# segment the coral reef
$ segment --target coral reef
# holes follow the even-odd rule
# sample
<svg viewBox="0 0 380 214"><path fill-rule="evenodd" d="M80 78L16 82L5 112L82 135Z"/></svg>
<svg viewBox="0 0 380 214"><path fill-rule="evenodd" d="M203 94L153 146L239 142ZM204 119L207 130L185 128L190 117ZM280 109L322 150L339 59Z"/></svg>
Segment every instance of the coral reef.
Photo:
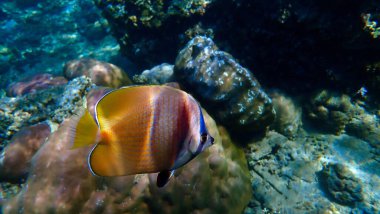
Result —
<svg viewBox="0 0 380 214"><path fill-rule="evenodd" d="M0 49L0 213L264 213L380 213L380 54L380 5L377 0L340 0L336 1L286 0L265 1L251 0L183 0L161 1L139 0L65 0L59 1L5 0L0 5L0 36L3 40ZM156 187L157 173L115 177L100 177L92 175L87 165L87 156L92 146L71 150L69 134L72 128L70 116L78 114L86 106L94 117L96 102L108 91L131 83L126 74L136 74L122 54L136 62L141 74L133 76L135 84L165 84L171 81L177 81L182 89L192 94L217 122L204 111L205 120L216 143L176 172L164 188ZM62 62L66 62L64 74L68 81L62 77Z"/></svg>
<svg viewBox="0 0 380 214"><path fill-rule="evenodd" d="M90 89L94 86L90 78L83 76L71 80L66 86L63 93L59 97L56 103L56 109L50 113L51 119L54 122L61 123L64 119L69 117L72 115L85 105L85 101L83 97L85 97Z"/></svg>
<svg viewBox="0 0 380 214"><path fill-rule="evenodd" d="M341 0L334 2L303 0L280 0L268 2L256 0L228 0L196 1L190 0L165 2L161 1L127 1L109 0L105 1L97 0L97 4L109 22L116 37L121 47L122 52L144 69L163 62L172 62L177 54L177 50L195 35L188 32L198 32L202 35L212 32L215 41L218 45L238 59L240 63L251 70L258 71L255 75L263 85L283 89L287 92L296 93L307 90L312 90L316 87L324 87L356 90L373 80L373 73L365 72L366 66L379 61L380 40L378 36L379 11L380 7L375 0L356 1L352 0L345 1ZM378 93L372 87L369 93ZM204 30L193 31L198 26Z"/></svg>
<svg viewBox="0 0 380 214"><path fill-rule="evenodd" d="M360 182L349 169L345 166L341 164L329 164L321 171L321 182L326 185L325 187L327 192L339 203L346 205L353 206L357 203L363 202L362 186Z"/></svg>
<svg viewBox="0 0 380 214"><path fill-rule="evenodd" d="M14 98L5 97L0 100L0 143L1 141L0 149L4 147L12 136L23 127L31 125L47 120L56 109L56 103L60 97L63 92L63 86L59 86L55 87L51 87L51 88L39 91Z"/></svg>
<svg viewBox="0 0 380 214"><path fill-rule="evenodd" d="M261 87L259 83L250 71L238 64L232 56L225 52L219 50L212 40L208 38L198 36L189 42L185 48L181 50L176 60L173 76L174 80L179 82L184 88L195 96L202 104L207 109L218 119L232 131L243 133L256 132L260 132L273 122L275 114L271 100Z"/></svg>
<svg viewBox="0 0 380 214"><path fill-rule="evenodd" d="M311 98L310 104L307 109L307 118L311 120L320 130L325 131L332 132L336 134L340 134L344 131L345 127L351 119L354 114L355 110L350 97L346 95L335 94L325 90L323 90Z"/></svg>
<svg viewBox="0 0 380 214"><path fill-rule="evenodd" d="M16 82L9 85L7 89L7 96L13 97L26 94L29 93L35 92L35 91L47 88L51 86L61 85L65 85L68 81L63 77L54 77L50 74L39 74L27 79L20 82Z"/></svg>
<svg viewBox="0 0 380 214"><path fill-rule="evenodd" d="M181 213L185 212L208 213L241 213L251 196L249 176L245 158L242 150L233 145L224 129L220 128L220 134L214 121L204 112L206 122L210 132L215 138L215 144L195 159L176 171L169 183L163 188L156 187L156 174L145 174L121 177L98 177L92 175L87 166L87 154L91 148L69 149L70 145L67 137L69 126L69 121L65 122L50 136L48 140L33 158L32 168L25 187L17 196L5 202L3 210L4 213L13 213L22 210L27 213L91 213L95 212L104 213Z"/></svg>
<svg viewBox="0 0 380 214"><path fill-rule="evenodd" d="M47 120L51 120L58 123L62 122L63 119L70 116L85 104L83 98L88 92L89 88L93 87L90 79L86 77L79 77L68 82L68 84L64 86L55 86L29 94L13 98L5 97L0 100L0 140L1 142L0 149L5 147L12 135L19 131L21 127L32 125Z"/></svg>
<svg viewBox="0 0 380 214"><path fill-rule="evenodd" d="M379 14L377 14L365 13L367 14L362 14L362 18L364 23L365 23L364 29L368 31L372 36L372 37L376 39L377 38L380 36L380 26L377 25L378 20L379 18ZM375 19L373 19L374 15L375 15Z"/></svg>
<svg viewBox="0 0 380 214"><path fill-rule="evenodd" d="M45 123L42 123L31 126L22 129L14 135L10 141L10 144L6 147L4 149L0 163L0 182L9 181L15 183L22 183L22 179L26 178L31 164L31 160L33 156L44 142L46 138L50 135L51 130L49 125Z"/></svg>
<svg viewBox="0 0 380 214"><path fill-rule="evenodd" d="M193 17L202 16L205 12L207 8L214 0L206 0L166 1L151 1L145 0L141 1L95 0L96 4L102 11L104 15L108 20L121 47L124 54L130 58L145 64L144 69L162 62L173 62L177 51L180 47L178 43L178 34L186 31L187 25L183 23L187 21L192 22ZM163 54L162 49L165 53Z"/></svg>
<svg viewBox="0 0 380 214"><path fill-rule="evenodd" d="M353 101L348 95L329 92L330 91L323 90L312 97L310 102L305 109L306 109L306 117L311 123L312 127L328 133L339 134L345 132L349 134L368 141L375 147L379 148L378 139L380 139L380 122L377 116L369 112L358 103Z"/></svg>
<svg viewBox="0 0 380 214"><path fill-rule="evenodd" d="M245 211L246 214L267 212L274 213L306 213L310 212L331 213L348 213L352 212L367 213L378 213L380 209L380 195L376 193L380 186L379 171L380 163L375 160L379 157L375 153L375 149L371 147L369 143L357 139L353 137L345 136L300 134L291 140L276 132L270 131L263 139L249 145L246 151L247 159L251 175L253 194L248 207ZM347 166L343 171L330 173L330 169L323 166L334 166L343 164ZM339 199L328 197L323 193L331 190ZM341 204L342 200L348 202L358 198L357 203ZM342 195L345 191L350 193L349 198ZM330 187L325 183L329 179ZM324 172L328 177L321 176Z"/></svg>
<svg viewBox="0 0 380 214"><path fill-rule="evenodd" d="M295 137L297 133L302 126L302 113L301 109L291 98L281 94L281 93L276 92L269 95L272 99L274 108L276 113L276 117L272 127L274 130L290 138Z"/></svg>
<svg viewBox="0 0 380 214"><path fill-rule="evenodd" d="M67 62L64 67L64 76L70 80L83 75L89 77L93 83L99 86L102 86L116 88L130 84L131 84L131 80L130 80L125 72L120 68L112 64L106 62L100 61L93 59L82 59L78 59Z"/></svg>
<svg viewBox="0 0 380 214"><path fill-rule="evenodd" d="M164 63L154 67L149 70L145 70L139 75L135 75L133 78L134 82L140 84L163 84L168 82L172 76L173 75L173 71L174 65L166 64L168 63Z"/></svg>

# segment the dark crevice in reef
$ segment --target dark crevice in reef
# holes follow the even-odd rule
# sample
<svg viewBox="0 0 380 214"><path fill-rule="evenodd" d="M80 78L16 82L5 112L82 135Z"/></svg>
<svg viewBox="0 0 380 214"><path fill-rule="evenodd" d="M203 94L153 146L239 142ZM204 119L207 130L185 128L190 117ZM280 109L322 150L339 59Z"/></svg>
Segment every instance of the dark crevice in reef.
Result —
<svg viewBox="0 0 380 214"><path fill-rule="evenodd" d="M301 1L295 0L266 2L242 0L233 1L225 0L216 0L206 6L203 12L197 13L185 8L180 12L174 12L165 5L155 13L151 12L152 19L144 23L139 20L144 18L144 9L135 6L122 16L115 16L115 12L107 10L104 3L97 3L112 25L124 53L134 61L142 70L163 62L172 63L181 47L195 35L199 34L204 35L211 31L216 44L223 50L231 54L245 67L249 68L256 76L263 86L280 88L292 94L313 90L317 88L327 88L353 92L364 86L370 88L372 93L379 91L375 80L380 74L380 69L373 65L379 62L380 40L375 38L366 27L366 14L371 14L371 20L375 20L380 10L379 5L374 0L360 1ZM137 17L137 25L125 21L131 14ZM105 1L109 4L118 5L117 1ZM125 5L129 7L132 3L128 1Z"/></svg>

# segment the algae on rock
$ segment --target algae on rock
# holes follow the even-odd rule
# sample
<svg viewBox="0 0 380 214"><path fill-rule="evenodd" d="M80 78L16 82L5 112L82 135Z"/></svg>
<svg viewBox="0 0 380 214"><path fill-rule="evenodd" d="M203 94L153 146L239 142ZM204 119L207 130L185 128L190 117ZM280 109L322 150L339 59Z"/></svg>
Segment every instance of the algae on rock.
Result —
<svg viewBox="0 0 380 214"><path fill-rule="evenodd" d="M261 87L259 82L249 70L241 66L232 56L225 52L219 50L218 48L210 38L198 36L193 39L182 49L177 57L174 69L173 80L178 81L185 90L193 94L200 102L203 106L207 109L231 131L241 133L250 133L254 132L258 133L266 129L273 121L275 116L272 101Z"/></svg>

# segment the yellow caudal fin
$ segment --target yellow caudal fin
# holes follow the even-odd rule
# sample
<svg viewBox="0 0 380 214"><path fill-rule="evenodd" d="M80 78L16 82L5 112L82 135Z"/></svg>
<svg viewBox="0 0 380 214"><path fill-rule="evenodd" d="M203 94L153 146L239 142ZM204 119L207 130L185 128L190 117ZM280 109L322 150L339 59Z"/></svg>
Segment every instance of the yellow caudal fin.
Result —
<svg viewBox="0 0 380 214"><path fill-rule="evenodd" d="M71 149L75 148L82 147L90 145L97 143L98 133L99 129L95 121L87 109L81 114L82 115L72 117L70 123L70 129L69 134L70 140L72 143Z"/></svg>

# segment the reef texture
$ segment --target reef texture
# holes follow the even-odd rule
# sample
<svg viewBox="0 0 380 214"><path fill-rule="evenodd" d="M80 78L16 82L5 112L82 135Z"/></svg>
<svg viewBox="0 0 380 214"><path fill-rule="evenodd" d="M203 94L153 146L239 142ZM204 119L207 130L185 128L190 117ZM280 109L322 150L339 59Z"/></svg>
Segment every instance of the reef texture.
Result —
<svg viewBox="0 0 380 214"><path fill-rule="evenodd" d="M188 25L181 25L185 22L204 14L207 8L214 0L189 0L183 1L179 0L169 1L154 1L144 0L140 1L130 0L123 1L113 0L94 0L108 20L121 47L124 54L130 58L145 64L144 68L149 68L146 66L153 66L163 62L172 62L179 48L178 39L178 34L185 31ZM165 51L164 55L162 50Z"/></svg>
<svg viewBox="0 0 380 214"><path fill-rule="evenodd" d="M278 0L269 2L256 0L169 1L105 0L96 0L97 4L109 22L116 37L121 47L122 52L144 69L163 62L172 62L177 54L177 50L193 37L197 35L213 36L215 41L218 45L238 59L241 64L250 69L256 71L255 75L264 85L283 89L287 92L296 93L306 90L312 90L316 87L325 87L347 89L355 91L364 86L369 87L369 93L379 95L379 88L380 71L379 67L380 57L377 53L380 51L379 26L380 17L379 12L380 6L376 0L355 1L351 0L326 1L298 0Z"/></svg>
<svg viewBox="0 0 380 214"><path fill-rule="evenodd" d="M362 106L360 101L354 102L348 95L329 92L330 91L323 90L312 96L308 105L306 105L306 119L312 122L312 127L321 131L334 134L338 134L346 132L348 134L367 141L375 147L380 148L379 140L380 138L380 122L377 115L369 112Z"/></svg>
<svg viewBox="0 0 380 214"><path fill-rule="evenodd" d="M107 20L102 17L99 10L92 0L71 0L53 1L43 0L39 1L21 0L16 1L4 0L0 6L0 37L3 41L0 45L0 82L0 88L4 88L12 82L18 82L27 77L37 73L47 73L59 76L61 75L62 63L72 59L82 58L80 57L94 58L117 64L121 66L128 67L128 61L118 53L120 48L116 41L109 32L110 28Z"/></svg>
<svg viewBox="0 0 380 214"><path fill-rule="evenodd" d="M360 180L345 166L341 164L329 164L321 171L321 182L323 182L326 188L327 193L335 200L339 203L350 206L355 207L357 203L361 203L363 200L362 186Z"/></svg>
<svg viewBox="0 0 380 214"><path fill-rule="evenodd" d="M15 213L21 210L26 213L183 213L187 212L200 213L241 213L251 197L249 175L246 161L243 151L232 144L224 129L220 127L220 134L214 121L205 112L205 119L210 132L215 138L215 144L206 151L190 162L176 171L174 175L166 186L162 188L155 187L157 174L145 174L121 177L99 177L92 175L87 166L87 155L91 148L84 148L72 150L67 136L70 128L69 121L64 122L49 138L43 146L33 158L31 170L24 189L16 197L4 202L3 213Z"/></svg>
<svg viewBox="0 0 380 214"><path fill-rule="evenodd" d="M290 138L295 137L298 133L302 126L302 111L298 104L289 97L277 92L273 92L275 93L270 93L270 97L272 98L274 108L276 113L276 117L274 122L271 127L271 128L280 133Z"/></svg>
<svg viewBox="0 0 380 214"><path fill-rule="evenodd" d="M13 97L30 93L53 86L60 85L64 85L68 82L67 81L64 77L54 77L50 74L42 74L38 75L35 75L31 78L24 80L20 82L16 82L9 85L7 89L7 96Z"/></svg>
<svg viewBox="0 0 380 214"><path fill-rule="evenodd" d="M185 48L181 50L176 60L173 76L174 80L179 82L182 87L187 91L193 94L201 103L206 108L218 119L232 131L242 133L259 132L263 130L273 122L275 115L272 102L268 95L264 92L256 78L245 68L238 64L232 56L225 52L219 50L212 40L206 37L198 36L189 42Z"/></svg>
<svg viewBox="0 0 380 214"><path fill-rule="evenodd" d="M166 64L168 63L164 63L159 65L155 66L149 70L145 70L139 75L135 75L133 78L134 82L140 84L164 84L170 81L171 78L173 74L173 71L174 65Z"/></svg>
<svg viewBox="0 0 380 214"><path fill-rule="evenodd" d="M59 99L58 99L56 104L56 108L51 114L51 120L54 122L61 123L64 119L69 117L75 113L82 107L86 104L86 100L83 98L86 96L90 89L94 87L92 81L88 77L82 76L72 80L66 85L63 93L59 95Z"/></svg>
<svg viewBox="0 0 380 214"><path fill-rule="evenodd" d="M64 76L70 80L77 77L82 76L82 75L90 78L93 83L99 86L102 86L116 88L127 85L131 84L131 80L130 80L125 72L120 68L110 63L105 62L92 59L78 59L67 62L64 67Z"/></svg>
<svg viewBox="0 0 380 214"><path fill-rule="evenodd" d="M89 88L93 87L90 79L86 77L80 77L70 81L65 85L53 86L43 90L36 91L36 92L13 98L5 97L0 100L0 146L0 150L5 146L13 135L23 127L31 125L48 120L58 123L62 122L64 118L71 116L80 107L84 105L83 97L88 93Z"/></svg>
<svg viewBox="0 0 380 214"><path fill-rule="evenodd" d="M262 139L249 145L246 151L251 176L253 195L248 207L245 211L245 214L256 213L380 213L380 178L380 164L377 160L379 156L369 143L353 137L345 135L338 136L330 135L299 133L296 138L291 140L276 132L271 131Z"/></svg>
<svg viewBox="0 0 380 214"><path fill-rule="evenodd" d="M46 123L42 123L24 128L15 134L10 141L10 143L4 150L1 156L2 158L0 162L0 182L9 181L15 183L22 183L22 179L24 179L27 177L31 163L31 160L33 156L44 142L49 135L51 130L49 125Z"/></svg>

